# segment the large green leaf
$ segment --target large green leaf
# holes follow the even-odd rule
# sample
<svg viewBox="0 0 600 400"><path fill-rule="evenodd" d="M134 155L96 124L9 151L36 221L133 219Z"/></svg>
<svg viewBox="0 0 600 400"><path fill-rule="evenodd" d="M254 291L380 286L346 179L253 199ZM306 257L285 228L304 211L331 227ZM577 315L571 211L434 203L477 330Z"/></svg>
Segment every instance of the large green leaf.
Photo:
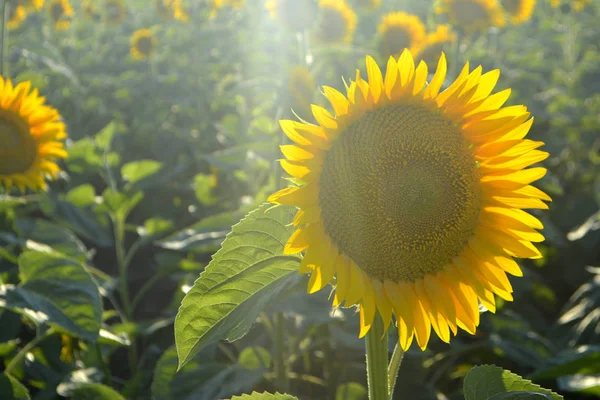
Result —
<svg viewBox="0 0 600 400"><path fill-rule="evenodd" d="M30 400L30 396L25 386L22 385L18 380L13 377L9 375L4 374L0 374L0 399L5 400Z"/></svg>
<svg viewBox="0 0 600 400"><path fill-rule="evenodd" d="M540 368L533 374L529 377L536 379L549 379L567 375L582 374L589 374L600 373L600 346L596 345L580 346L574 349L569 349L562 352L551 360L551 365Z"/></svg>
<svg viewBox="0 0 600 400"><path fill-rule="evenodd" d="M21 278L21 286L8 288L6 295L6 306L30 316L38 323L49 323L58 326L74 335L90 341L96 341L101 325L102 306L98 289L91 276L79 262L56 253L25 251L19 258L19 267Z"/></svg>
<svg viewBox="0 0 600 400"><path fill-rule="evenodd" d="M154 160L141 160L132 162L126 164L122 167L121 172L123 178L130 183L134 183L152 175L158 172L162 167L162 163Z"/></svg>
<svg viewBox="0 0 600 400"><path fill-rule="evenodd" d="M516 399L536 399L535 394L541 394L542 397L538 396L541 399L561 400L563 397L547 389L542 388L523 378L509 371L493 365L484 365L475 367L470 370L465 378L463 387L465 400L501 400Z"/></svg>
<svg viewBox="0 0 600 400"><path fill-rule="evenodd" d="M224 339L231 341L238 339L248 331L260 312L264 311L278 294L287 292L298 277L294 272L297 268L300 260L296 257L283 256L283 247L293 231L291 224L294 210L290 207L272 207L268 204L264 204L250 214L238 224L234 226L218 252L183 300L175 321L175 339L181 367L206 345Z"/></svg>
<svg viewBox="0 0 600 400"><path fill-rule="evenodd" d="M92 383L79 386L73 389L71 393L71 400L124 400L126 399L113 389L107 386L100 384L96 383Z"/></svg>
<svg viewBox="0 0 600 400"><path fill-rule="evenodd" d="M284 394L278 393L273 394L265 392L266 393L260 393L254 392L251 394L244 394L240 396L234 396L229 400L298 400L298 398L294 396L288 394Z"/></svg>

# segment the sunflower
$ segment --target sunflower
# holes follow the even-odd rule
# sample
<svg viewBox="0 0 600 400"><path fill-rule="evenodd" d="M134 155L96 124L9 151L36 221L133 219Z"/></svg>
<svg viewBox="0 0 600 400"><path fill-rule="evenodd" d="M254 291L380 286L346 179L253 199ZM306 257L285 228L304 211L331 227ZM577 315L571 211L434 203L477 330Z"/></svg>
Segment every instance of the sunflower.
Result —
<svg viewBox="0 0 600 400"><path fill-rule="evenodd" d="M189 22L189 16L183 7L180 0L155 0L155 5L157 12L163 19L168 20L176 20L182 22Z"/></svg>
<svg viewBox="0 0 600 400"><path fill-rule="evenodd" d="M349 42L352 40L354 32L356 28L357 20L357 16L350 6L343 0L319 0L320 15L316 29L316 37L319 42L324 43Z"/></svg>
<svg viewBox="0 0 600 400"><path fill-rule="evenodd" d="M18 28L21 24L27 17L27 12L23 6L18 5L16 6L9 7L9 17L7 21L7 29L12 30Z"/></svg>
<svg viewBox="0 0 600 400"><path fill-rule="evenodd" d="M505 22L503 13L500 5L497 0L441 0L442 6L436 9L437 14L442 13L447 15L451 24L466 31L471 31L484 30L494 26L503 26Z"/></svg>
<svg viewBox="0 0 600 400"><path fill-rule="evenodd" d="M56 109L44 104L45 99L38 95L37 89L31 90L31 82L22 82L14 87L11 81L0 77L0 185L4 186L9 190L15 185L23 192L27 186L32 189L45 189L44 175L50 175L53 179L60 170L54 160L67 157L63 143L58 141L66 138L65 126L60 120L60 116Z"/></svg>
<svg viewBox="0 0 600 400"><path fill-rule="evenodd" d="M44 5L45 1L46 0L16 0L17 7L18 6L22 6L28 11L38 11L42 9Z"/></svg>
<svg viewBox="0 0 600 400"><path fill-rule="evenodd" d="M85 17L88 19L96 21L100 19L101 15L97 5L94 0L83 0L81 4L81 8Z"/></svg>
<svg viewBox="0 0 600 400"><path fill-rule="evenodd" d="M131 45L130 52L133 57L139 60L145 60L151 55L155 48L157 44L157 40L149 29L142 29L135 31L131 38Z"/></svg>
<svg viewBox="0 0 600 400"><path fill-rule="evenodd" d="M267 0L265 7L269 12L271 18L276 19L289 28L296 31L302 31L311 27L315 19L316 13L316 6L314 0Z"/></svg>
<svg viewBox="0 0 600 400"><path fill-rule="evenodd" d="M510 89L490 95L499 77L498 69L484 74L480 66L471 71L467 62L455 81L440 94L447 68L445 55L441 55L435 74L427 86L428 68L423 61L415 68L412 54L407 49L399 59L389 58L385 78L371 56L366 59L368 81L362 79L358 70L345 95L326 85L322 90L334 109L335 117L322 107L311 106L318 125L293 121L281 121L281 128L295 144L281 146L285 158L280 166L301 185L284 189L268 197L272 203L299 207L293 223L299 227L287 242L284 252L288 255L306 251L299 268L300 273L311 273L307 292L314 293L335 279L334 306L360 305L360 337L369 331L377 310L388 328L394 313L399 330L399 342L406 351L414 337L421 349L426 348L432 329L446 343L459 328L473 334L479 323L479 301L492 312L496 310L494 294L506 300L512 300L512 288L506 273L521 277L522 273L513 257L540 258L542 254L531 244L545 239L535 230L543 228L540 221L521 209L547 208L548 195L529 184L545 175L545 168L526 168L546 158L549 154L536 149L544 143L524 139L533 122L525 106L501 107L509 97Z"/></svg>
<svg viewBox="0 0 600 400"><path fill-rule="evenodd" d="M212 7L211 11L210 18L215 18L218 11L225 7L229 7L233 9L238 9L243 8L245 4L245 0L212 0Z"/></svg>
<svg viewBox="0 0 600 400"><path fill-rule="evenodd" d="M304 116L310 115L311 111L310 106L315 90L316 85L310 70L305 66L296 66L289 71L288 88L291 99L292 109Z"/></svg>
<svg viewBox="0 0 600 400"><path fill-rule="evenodd" d="M382 21L378 27L379 41L379 50L382 56L387 57L391 55L396 56L400 55L404 49L411 48L420 45L425 38L426 32L425 26L421 21L418 16L402 12L394 12L383 16Z"/></svg>
<svg viewBox="0 0 600 400"><path fill-rule="evenodd" d="M411 51L414 55L417 61L423 60L428 65L436 65L438 61L442 51L444 51L451 47L456 42L456 34L451 29L450 25L438 25L435 31L427 35L424 40L418 45L413 47Z"/></svg>
<svg viewBox="0 0 600 400"><path fill-rule="evenodd" d="M106 22L113 25L117 25L121 23L126 19L127 15L127 10L125 5L122 0L105 0L105 16Z"/></svg>
<svg viewBox="0 0 600 400"><path fill-rule="evenodd" d="M527 21L527 20L531 19L535 6L536 0L502 0L502 6L506 12L512 24L517 25Z"/></svg>
<svg viewBox="0 0 600 400"><path fill-rule="evenodd" d="M70 0L51 0L50 5L50 16L54 24L56 30L64 30L68 28L71 23L71 19L74 15L74 11L69 1Z"/></svg>
<svg viewBox="0 0 600 400"><path fill-rule="evenodd" d="M563 5L564 5L568 8L570 7L573 11L578 12L582 11L584 9L586 5L591 3L591 0L573 0L569 2L567 2L559 0L548 0L552 8L557 8Z"/></svg>

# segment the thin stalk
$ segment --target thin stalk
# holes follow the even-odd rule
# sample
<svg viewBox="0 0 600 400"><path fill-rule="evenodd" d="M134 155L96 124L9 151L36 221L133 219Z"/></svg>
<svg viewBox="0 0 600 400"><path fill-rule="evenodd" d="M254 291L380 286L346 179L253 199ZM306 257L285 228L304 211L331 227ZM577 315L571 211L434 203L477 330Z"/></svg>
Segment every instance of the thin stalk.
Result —
<svg viewBox="0 0 600 400"><path fill-rule="evenodd" d="M274 368L276 389L283 391L287 391L287 384L288 384L284 353L284 318L282 312L276 312L273 323L274 327L274 339L275 349Z"/></svg>
<svg viewBox="0 0 600 400"><path fill-rule="evenodd" d="M102 370L105 376L104 378L105 382L108 386L112 386L112 377L111 372L103 356L101 351L100 344L96 343L95 347L97 356L102 368Z"/></svg>
<svg viewBox="0 0 600 400"><path fill-rule="evenodd" d="M135 311L139 303L144 297L149 290L157 283L165 277L164 274L154 274L148 281L147 280L134 297L131 303L131 307L132 311Z"/></svg>
<svg viewBox="0 0 600 400"><path fill-rule="evenodd" d="M398 373L400 367L404 356L404 351L398 342L395 347L390 361L388 367L388 373L389 395L389 399L392 399L394 391Z"/></svg>
<svg viewBox="0 0 600 400"><path fill-rule="evenodd" d="M333 360L333 354L331 346L331 337L328 325L323 325L323 336L325 340L323 344L324 364L324 375L327 385L328 398L334 400L336 397L336 388L337 388L334 365Z"/></svg>
<svg viewBox="0 0 600 400"><path fill-rule="evenodd" d="M24 346L13 358L7 366L4 373L8 375L21 361L26 355L28 353L36 347L40 343L47 338L55 333L53 329L48 329L45 333L39 334L31 341Z"/></svg>
<svg viewBox="0 0 600 400"><path fill-rule="evenodd" d="M1 4L2 8L1 10L2 14L2 24L0 44L1 45L0 58L0 76L7 78L8 76L8 68L7 63L8 55L8 39L9 35L8 30L8 24L10 9L10 3L6 0L2 0Z"/></svg>
<svg viewBox="0 0 600 400"><path fill-rule="evenodd" d="M366 362L369 400L388 400L388 342L387 333L384 329L381 318L378 313L375 317L374 322L366 336Z"/></svg>

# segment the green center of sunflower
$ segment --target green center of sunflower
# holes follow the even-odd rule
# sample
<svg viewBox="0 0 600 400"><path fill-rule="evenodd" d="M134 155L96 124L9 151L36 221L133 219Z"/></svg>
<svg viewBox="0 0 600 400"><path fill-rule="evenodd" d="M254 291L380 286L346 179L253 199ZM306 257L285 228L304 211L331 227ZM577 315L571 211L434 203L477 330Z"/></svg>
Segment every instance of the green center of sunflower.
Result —
<svg viewBox="0 0 600 400"><path fill-rule="evenodd" d="M518 13L520 9L521 3L522 0L503 0L502 3L503 8L508 12L513 15Z"/></svg>
<svg viewBox="0 0 600 400"><path fill-rule="evenodd" d="M37 146L35 140L30 136L26 125L20 119L16 120L14 115L0 111L0 175L7 175L27 172L34 162L37 154Z"/></svg>
<svg viewBox="0 0 600 400"><path fill-rule="evenodd" d="M143 36L138 39L136 47L139 52L146 56L148 56L152 51L153 47L153 43L151 38L147 36Z"/></svg>
<svg viewBox="0 0 600 400"><path fill-rule="evenodd" d="M63 3L55 3L51 5L50 11L51 17L53 21L58 21L63 17L65 10L62 4Z"/></svg>
<svg viewBox="0 0 600 400"><path fill-rule="evenodd" d="M347 33L348 28L346 19L344 17L338 10L330 8L323 8L320 21L318 27L318 37L323 42L336 42L343 41Z"/></svg>
<svg viewBox="0 0 600 400"><path fill-rule="evenodd" d="M446 50L446 47L449 47L450 44L447 40L442 42L432 43L423 48L418 54L417 57L418 59L423 61L429 66L433 66L437 65L442 51Z"/></svg>
<svg viewBox="0 0 600 400"><path fill-rule="evenodd" d="M459 27L466 28L488 24L490 24L490 17L487 9L478 3L472 1L466 0L464 1L457 1L452 4L452 14L456 22Z"/></svg>
<svg viewBox="0 0 600 400"><path fill-rule="evenodd" d="M395 56L401 53L405 49L411 47L412 38L408 31L404 27L400 26L393 26L388 28L383 35L381 39L380 46L380 51L383 56L387 57L391 55Z"/></svg>
<svg viewBox="0 0 600 400"><path fill-rule="evenodd" d="M468 144L452 121L438 112L414 105L390 105L368 113L358 121L350 125L326 153L321 177L319 198L325 230L340 251L354 260L356 264L371 276L384 280L413 282L427 275L441 271L453 258L461 253L477 224L480 206L479 180L480 174Z"/></svg>

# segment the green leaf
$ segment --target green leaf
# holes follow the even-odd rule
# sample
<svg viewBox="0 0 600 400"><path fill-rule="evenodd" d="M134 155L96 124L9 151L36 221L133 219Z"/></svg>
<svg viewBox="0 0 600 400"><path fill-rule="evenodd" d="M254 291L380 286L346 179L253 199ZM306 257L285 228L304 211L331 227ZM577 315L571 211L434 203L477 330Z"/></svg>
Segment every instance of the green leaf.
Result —
<svg viewBox="0 0 600 400"><path fill-rule="evenodd" d="M19 269L21 277L21 286L9 288L6 294L7 307L27 315L39 323L49 323L60 327L73 335L92 342L97 340L101 324L102 307L98 288L83 265L73 259L69 259L60 254L31 251L24 251L19 258Z"/></svg>
<svg viewBox="0 0 600 400"><path fill-rule="evenodd" d="M591 346L580 346L574 349L570 349L562 352L557 356L551 360L552 366L547 367L540 369L530 376L532 379L549 379L556 378L567 375L600 373L600 346L597 345Z"/></svg>
<svg viewBox="0 0 600 400"><path fill-rule="evenodd" d="M277 393L273 394L265 392L266 393L260 393L254 392L251 394L244 394L240 396L234 396L229 400L298 400L298 398L294 396L287 394L283 394Z"/></svg>
<svg viewBox="0 0 600 400"><path fill-rule="evenodd" d="M557 379L558 387L561 391L581 393L595 396L596 397L600 397L600 375L575 374L577 375L562 376Z"/></svg>
<svg viewBox="0 0 600 400"><path fill-rule="evenodd" d="M531 392L524 392L520 391L517 392L500 393L491 397L490 400L550 400L553 398L550 394Z"/></svg>
<svg viewBox="0 0 600 400"><path fill-rule="evenodd" d="M124 220L131 211L144 197L143 192L138 191L130 195L110 189L106 189L103 193L104 202L103 207L98 207L97 211L105 211L111 213L113 213Z"/></svg>
<svg viewBox="0 0 600 400"><path fill-rule="evenodd" d="M522 396L526 393L540 393L549 399L556 400L564 399L563 397L547 389L542 388L523 378L509 371L493 365L485 365L475 367L470 370L465 378L463 386L465 400L485 400L512 399L513 397L495 397L501 394L511 393L515 392ZM536 399L533 397L514 397L516 399Z"/></svg>
<svg viewBox="0 0 600 400"><path fill-rule="evenodd" d="M364 386L359 383L355 382L350 382L343 384L339 385L336 391L336 400L368 400L368 394L367 390Z"/></svg>
<svg viewBox="0 0 600 400"><path fill-rule="evenodd" d="M51 248L47 250L59 252L72 257L83 260L87 259L87 250L84 244L69 230L53 223L40 219L17 219L15 226L23 240L22 246L26 248L38 250L41 249L40 244L45 244Z"/></svg>
<svg viewBox="0 0 600 400"><path fill-rule="evenodd" d="M4 400L29 400L31 399L27 389L18 380L13 377L9 375L4 374L0 374L0 398Z"/></svg>
<svg viewBox="0 0 600 400"><path fill-rule="evenodd" d="M218 197L214 196L212 191L216 187L217 183L217 178L213 175L197 174L194 178L195 192L197 200L201 203L205 205L210 205L214 204L219 200Z"/></svg>
<svg viewBox="0 0 600 400"><path fill-rule="evenodd" d="M94 204L95 200L95 191L94 187L90 184L83 184L72 189L68 192L66 196L66 200L75 205L79 207L86 207Z"/></svg>
<svg viewBox="0 0 600 400"><path fill-rule="evenodd" d="M123 178L130 183L134 183L143 179L158 172L162 167L162 163L154 160L141 160L132 162L126 164L122 167L121 172Z"/></svg>
<svg viewBox="0 0 600 400"><path fill-rule="evenodd" d="M271 356L268 350L262 347L258 346L244 348L238 357L238 364L249 370L256 370L262 368L269 368L271 361Z"/></svg>
<svg viewBox="0 0 600 400"><path fill-rule="evenodd" d="M113 121L112 121L103 128L103 129L94 136L95 142L98 147L104 150L108 150L112 142L113 138L116 133L117 124Z"/></svg>
<svg viewBox="0 0 600 400"><path fill-rule="evenodd" d="M213 259L185 297L179 310L175 322L175 339L181 367L206 345L224 339L231 341L237 340L247 332L259 314L281 293L285 293L293 285L298 276L295 272L300 262L299 257L283 256L283 248L293 231L291 223L295 209L291 207L273 207L268 204L263 204L234 227Z"/></svg>
<svg viewBox="0 0 600 400"><path fill-rule="evenodd" d="M11 209L18 205L26 204L27 202L26 200L18 197L12 197L5 195L0 195L0 212L2 212L6 210Z"/></svg>
<svg viewBox="0 0 600 400"><path fill-rule="evenodd" d="M110 387L101 384L95 383L91 383L75 387L71 392L71 400L126 400L123 396Z"/></svg>

